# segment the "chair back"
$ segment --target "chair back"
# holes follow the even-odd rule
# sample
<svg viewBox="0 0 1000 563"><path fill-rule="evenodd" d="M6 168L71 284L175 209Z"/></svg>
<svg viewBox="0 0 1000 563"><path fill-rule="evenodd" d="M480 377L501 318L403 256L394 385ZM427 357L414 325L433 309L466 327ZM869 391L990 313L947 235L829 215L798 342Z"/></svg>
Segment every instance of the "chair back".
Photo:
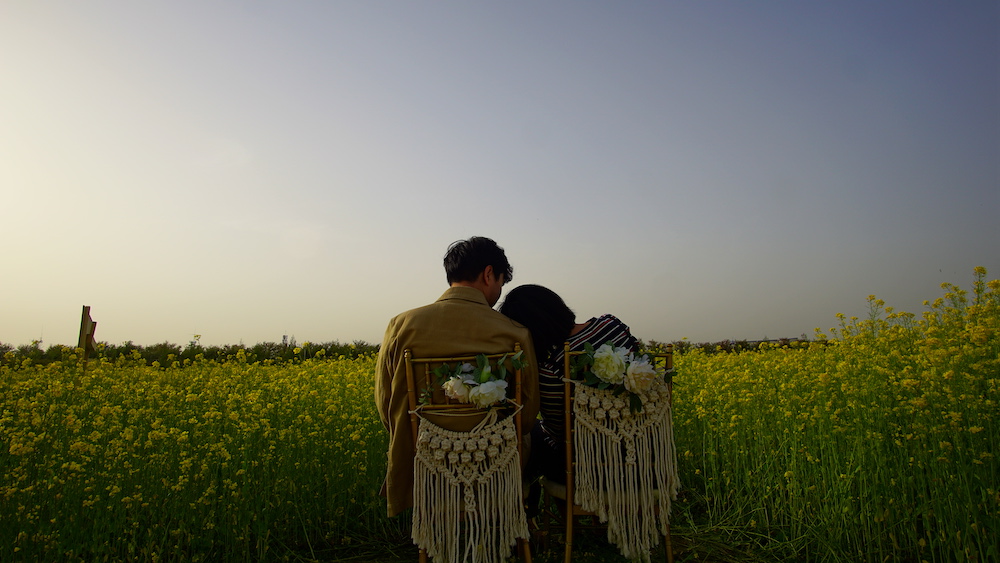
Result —
<svg viewBox="0 0 1000 563"><path fill-rule="evenodd" d="M517 544L523 560L530 563L531 556L527 541L529 533L522 499L521 466L523 451L521 406L523 393L519 343L506 353L427 358L416 358L409 349L403 351L412 437L415 450L414 469L414 506L411 536L420 549L420 560L502 563L512 545ZM495 385L484 396L498 401L480 401L481 406L469 401L478 399L473 389L482 390L484 385L494 378L505 381L507 386L501 398L492 394L500 389ZM461 382L468 373L481 374L488 365L491 375L468 385ZM446 393L442 385L452 379L458 382ZM463 369L467 363L476 371Z"/></svg>
<svg viewBox="0 0 1000 563"><path fill-rule="evenodd" d="M566 448L566 484L563 493L568 511L567 528L566 561L571 561L573 515L595 515L608 527L608 538L629 558L648 558L648 550L663 536L666 543L668 561L672 561L669 532L669 507L679 488L671 417L672 399L673 347L669 344L664 351L647 355L663 378L638 397L644 402L641 410L635 410L626 393L615 394L611 389L601 390L585 384L587 368L574 370L574 361L585 352L571 351L568 341L564 346L564 406L563 419Z"/></svg>
<svg viewBox="0 0 1000 563"><path fill-rule="evenodd" d="M567 341L564 345L564 400L563 423L566 444L567 500L571 502L574 488L574 471L575 461L574 438L574 385L578 385L585 375L579 369L574 374L574 360L585 352L578 350L570 350L570 345ZM661 370L667 375L666 380L668 397L667 402L668 407L672 408L672 394L674 365L673 358L673 345L668 343L663 351L649 354L654 363L654 368Z"/></svg>
<svg viewBox="0 0 1000 563"><path fill-rule="evenodd" d="M448 357L416 358L409 349L404 350L404 360L407 382L407 393L410 413L412 438L415 445L418 438L418 408L425 413L433 414L438 413L450 416L465 416L470 418L482 418L488 409L498 409L510 413L519 409L523 399L522 380L522 369L513 359L517 357L521 351L520 343L516 343L510 352L482 355L490 365L499 369L498 363L504 366L508 374L506 378L508 383L506 403L492 406L484 409L448 396L442 388L443 381L437 370L443 366L453 367L467 363L475 365L481 360L481 355L467 355ZM523 455L521 438L522 430L522 421L520 416L515 416L515 425L518 432L519 454Z"/></svg>

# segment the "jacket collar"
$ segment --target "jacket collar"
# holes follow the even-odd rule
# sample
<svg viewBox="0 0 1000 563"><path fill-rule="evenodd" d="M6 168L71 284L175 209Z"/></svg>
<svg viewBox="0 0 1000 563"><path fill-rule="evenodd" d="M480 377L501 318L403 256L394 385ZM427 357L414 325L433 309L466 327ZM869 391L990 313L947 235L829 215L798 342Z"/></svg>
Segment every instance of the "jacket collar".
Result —
<svg viewBox="0 0 1000 563"><path fill-rule="evenodd" d="M447 300L459 300L477 303L489 307L489 305L484 294L479 290L471 287L459 286L448 288L437 301L439 302Z"/></svg>

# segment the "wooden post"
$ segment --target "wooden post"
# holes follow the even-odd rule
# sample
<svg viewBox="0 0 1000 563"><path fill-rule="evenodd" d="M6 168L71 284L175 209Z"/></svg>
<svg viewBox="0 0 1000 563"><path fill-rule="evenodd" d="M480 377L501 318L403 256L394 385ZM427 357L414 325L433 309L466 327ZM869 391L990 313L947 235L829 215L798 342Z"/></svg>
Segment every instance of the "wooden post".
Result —
<svg viewBox="0 0 1000 563"><path fill-rule="evenodd" d="M89 354L96 351L96 343L94 337L96 330L97 323L93 321L90 315L90 306L83 306L80 330L79 336L78 347L83 350L83 371L85 372L87 365Z"/></svg>

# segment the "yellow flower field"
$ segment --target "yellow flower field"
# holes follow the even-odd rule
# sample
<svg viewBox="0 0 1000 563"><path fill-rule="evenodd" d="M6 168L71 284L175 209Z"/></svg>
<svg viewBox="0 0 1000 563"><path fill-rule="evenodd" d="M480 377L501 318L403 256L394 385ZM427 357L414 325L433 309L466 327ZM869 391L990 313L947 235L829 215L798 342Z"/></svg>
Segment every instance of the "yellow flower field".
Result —
<svg viewBox="0 0 1000 563"><path fill-rule="evenodd" d="M0 560L106 559L207 561L282 558L337 546L347 549L385 525L384 508L375 497L384 471L385 438L371 399L374 359L312 359L285 366L249 364L240 356L223 363L199 361L187 366L147 367L136 358L91 362L84 374L73 356L46 367L25 366L0 372Z"/></svg>
<svg viewBox="0 0 1000 563"><path fill-rule="evenodd" d="M148 366L138 356L91 360L85 371L70 348L62 361L46 365L4 363L0 370L0 561L60 560L161 561L330 560L358 553L387 553L407 539L406 519L388 520L377 492L384 474L386 437L373 406L374 357L308 358L285 364L249 362L241 352L222 362L209 360ZM921 317L894 311L872 295L868 319L841 319L837 328L817 332L815 340L749 352L712 354L696 349L676 357L675 428L683 489L674 511L674 534L695 540L708 532L767 561L997 561L1000 532L1000 406L1000 283L978 268L971 293L949 284Z"/></svg>
<svg viewBox="0 0 1000 563"><path fill-rule="evenodd" d="M696 349L677 359L675 429L687 498L689 517L704 526L728 530L736 543L756 543L779 560L824 561L997 561L1000 532L1000 403L1000 281L984 282L985 270L977 268L973 295L944 283L945 296L930 304L921 318L895 311L873 296L869 297L870 314L868 319L845 319L827 335L817 330L817 341L735 354L706 354Z"/></svg>

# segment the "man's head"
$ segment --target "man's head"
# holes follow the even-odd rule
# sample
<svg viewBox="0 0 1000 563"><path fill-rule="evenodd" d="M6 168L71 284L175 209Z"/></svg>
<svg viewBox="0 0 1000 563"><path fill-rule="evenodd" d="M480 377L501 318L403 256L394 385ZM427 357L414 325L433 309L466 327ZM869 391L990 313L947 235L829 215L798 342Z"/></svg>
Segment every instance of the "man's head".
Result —
<svg viewBox="0 0 1000 563"><path fill-rule="evenodd" d="M512 279L513 271L505 255L504 250L491 239L484 237L473 237L467 240L456 241L450 245L444 258L444 266L449 284L453 286L459 285L475 287L483 292L491 306L497 302L503 285Z"/></svg>

